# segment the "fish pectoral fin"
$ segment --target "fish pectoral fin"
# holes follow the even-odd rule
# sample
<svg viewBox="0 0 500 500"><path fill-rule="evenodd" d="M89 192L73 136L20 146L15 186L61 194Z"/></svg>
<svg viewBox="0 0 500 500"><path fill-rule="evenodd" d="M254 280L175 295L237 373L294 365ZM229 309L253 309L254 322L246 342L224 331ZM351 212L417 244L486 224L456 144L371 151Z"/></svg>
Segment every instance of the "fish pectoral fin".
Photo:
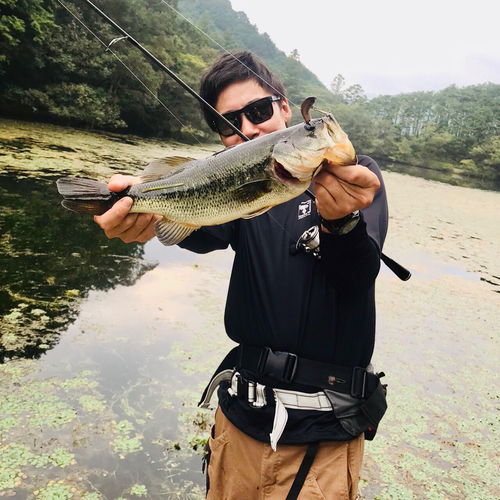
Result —
<svg viewBox="0 0 500 500"><path fill-rule="evenodd" d="M175 156L155 160L148 164L140 176L142 182L148 182L157 180L169 174L182 165L195 160L194 158Z"/></svg>
<svg viewBox="0 0 500 500"><path fill-rule="evenodd" d="M242 216L243 219L250 219L259 216L263 214L272 208L271 206L267 207L264 207L264 208L248 214Z"/></svg>
<svg viewBox="0 0 500 500"><path fill-rule="evenodd" d="M239 201L243 203L248 203L255 200L268 193L272 190L272 179L260 179L258 180L251 181L237 187L233 192L234 197Z"/></svg>
<svg viewBox="0 0 500 500"><path fill-rule="evenodd" d="M164 217L155 222L154 227L155 232L160 242L166 246L171 246L179 243L199 227L190 226L190 227L171 221Z"/></svg>

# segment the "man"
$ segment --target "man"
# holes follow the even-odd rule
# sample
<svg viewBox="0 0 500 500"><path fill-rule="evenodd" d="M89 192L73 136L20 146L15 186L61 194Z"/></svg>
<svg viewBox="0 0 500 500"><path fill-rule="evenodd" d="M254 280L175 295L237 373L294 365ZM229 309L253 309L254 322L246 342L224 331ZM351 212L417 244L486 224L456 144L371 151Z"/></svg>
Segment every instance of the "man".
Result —
<svg viewBox="0 0 500 500"><path fill-rule="evenodd" d="M225 313L226 333L241 346L232 351L221 364L211 387L219 385L219 405L208 446L208 499L356 499L364 441L364 431L375 428L385 409L378 378L367 370L373 352L375 329L374 283L380 267L380 255L387 228L387 202L379 168L371 158L359 156L358 165L348 166L325 165L314 180L315 204L306 194L272 209L262 216L198 230L180 243L181 247L202 253L231 246L235 254ZM291 110L281 83L258 58L248 52L222 55L202 78L200 94L251 139L285 128L291 117ZM148 240L154 236L153 225L158 216L148 214L127 214L133 201L125 197L105 214L95 218L109 238L118 237L127 242ZM290 248L306 230L316 225L320 227L320 260L304 252L291 252ZM244 141L208 111L204 110L207 123L220 134L223 146L236 146ZM110 190L119 191L138 181L135 177L115 176L109 182Z"/></svg>

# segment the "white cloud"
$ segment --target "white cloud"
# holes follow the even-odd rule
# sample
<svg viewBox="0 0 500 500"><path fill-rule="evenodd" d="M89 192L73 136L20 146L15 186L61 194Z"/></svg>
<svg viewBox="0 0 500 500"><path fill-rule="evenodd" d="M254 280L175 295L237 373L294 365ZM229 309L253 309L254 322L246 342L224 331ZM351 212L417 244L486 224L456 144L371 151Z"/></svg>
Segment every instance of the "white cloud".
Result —
<svg viewBox="0 0 500 500"><path fill-rule="evenodd" d="M493 0L478 0L468 3L445 0L424 0L414 3L391 0L358 0L354 2L342 2L331 0L318 0L301 8L281 0L270 2L262 0L231 0L234 9L244 11L261 32L267 32L279 48L287 53L296 48L301 56L301 61L318 76L327 87L339 72L345 77L348 84L360 83L368 94L409 92L415 90L437 90L452 84L461 86L489 82L500 83L500 39L497 26L500 15L500 4Z"/></svg>

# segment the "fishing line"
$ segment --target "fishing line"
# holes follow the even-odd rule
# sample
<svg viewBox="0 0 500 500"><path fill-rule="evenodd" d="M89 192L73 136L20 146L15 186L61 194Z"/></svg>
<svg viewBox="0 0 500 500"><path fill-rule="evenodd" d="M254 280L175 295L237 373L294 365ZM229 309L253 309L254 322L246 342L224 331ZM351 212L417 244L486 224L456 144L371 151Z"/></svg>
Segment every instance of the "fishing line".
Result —
<svg viewBox="0 0 500 500"><path fill-rule="evenodd" d="M218 42L200 28L193 22L188 18L178 11L172 6L164 0L160 2L166 5L186 21L203 34L225 52L238 62L243 65L246 69L252 73L259 79L272 89L283 98L286 98L288 102L300 110L299 106L293 102L268 82L254 71L246 65L238 58L234 54L229 51Z"/></svg>
<svg viewBox="0 0 500 500"><path fill-rule="evenodd" d="M272 220L278 224L281 228L290 238L294 243L297 243L299 241L291 235L280 223L280 222L271 215L269 211L267 213Z"/></svg>
<svg viewBox="0 0 500 500"><path fill-rule="evenodd" d="M136 79L170 114L182 127L187 128L183 123L158 97L124 61L111 49L112 45L122 40L130 38L128 36L116 37L108 45L68 8L61 0L56 1L80 24L89 32L106 48L106 52L110 52ZM164 0L161 1L203 34L216 44L223 50L241 64L263 82L277 92L281 96L285 99L285 96L264 79L255 73L252 69L247 66L233 54L226 49L191 21L179 12ZM293 243L298 243L299 240L295 238L268 212L269 217L289 236ZM309 189L305 192L309 197L315 200L314 194ZM201 146L202 144L199 140L190 130L189 133ZM300 110L300 107L288 99L288 102ZM240 132L240 136L246 140L249 140L244 136ZM97 8L87 1L95 9ZM186 89L191 91L193 93L192 89ZM208 103L204 103L209 107Z"/></svg>
<svg viewBox="0 0 500 500"><path fill-rule="evenodd" d="M290 99L285 96L277 89L254 71L232 53L229 51L199 27L192 21L164 0L160 1L167 6L179 16L204 35L226 53L242 65L256 77L259 79L272 89L283 98L286 98L288 102L301 111L301 108ZM281 224L268 212L267 213L288 235L296 243L298 240L291 236ZM305 193L315 202L315 196L308 188ZM311 105L311 109L318 109ZM329 114L323 111L318 110L325 114Z"/></svg>
<svg viewBox="0 0 500 500"><path fill-rule="evenodd" d="M186 131L201 145L203 145L201 142L184 124L158 97L140 78L110 47L114 43L126 37L116 38L108 44L101 40L97 34L96 34L65 5L59 0L56 1L76 20L88 31L106 48L106 52L110 52L141 84L170 114Z"/></svg>

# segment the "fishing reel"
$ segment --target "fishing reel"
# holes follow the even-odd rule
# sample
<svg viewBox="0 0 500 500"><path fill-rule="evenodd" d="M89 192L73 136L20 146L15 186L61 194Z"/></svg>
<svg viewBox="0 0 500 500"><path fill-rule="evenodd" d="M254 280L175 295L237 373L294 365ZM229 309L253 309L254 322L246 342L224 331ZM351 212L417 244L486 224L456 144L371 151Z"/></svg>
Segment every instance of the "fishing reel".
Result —
<svg viewBox="0 0 500 500"><path fill-rule="evenodd" d="M320 246L319 226L315 225L308 229L301 235L296 244L290 247L290 254L295 255L301 251L310 254L315 258L319 260L321 259L320 250Z"/></svg>

